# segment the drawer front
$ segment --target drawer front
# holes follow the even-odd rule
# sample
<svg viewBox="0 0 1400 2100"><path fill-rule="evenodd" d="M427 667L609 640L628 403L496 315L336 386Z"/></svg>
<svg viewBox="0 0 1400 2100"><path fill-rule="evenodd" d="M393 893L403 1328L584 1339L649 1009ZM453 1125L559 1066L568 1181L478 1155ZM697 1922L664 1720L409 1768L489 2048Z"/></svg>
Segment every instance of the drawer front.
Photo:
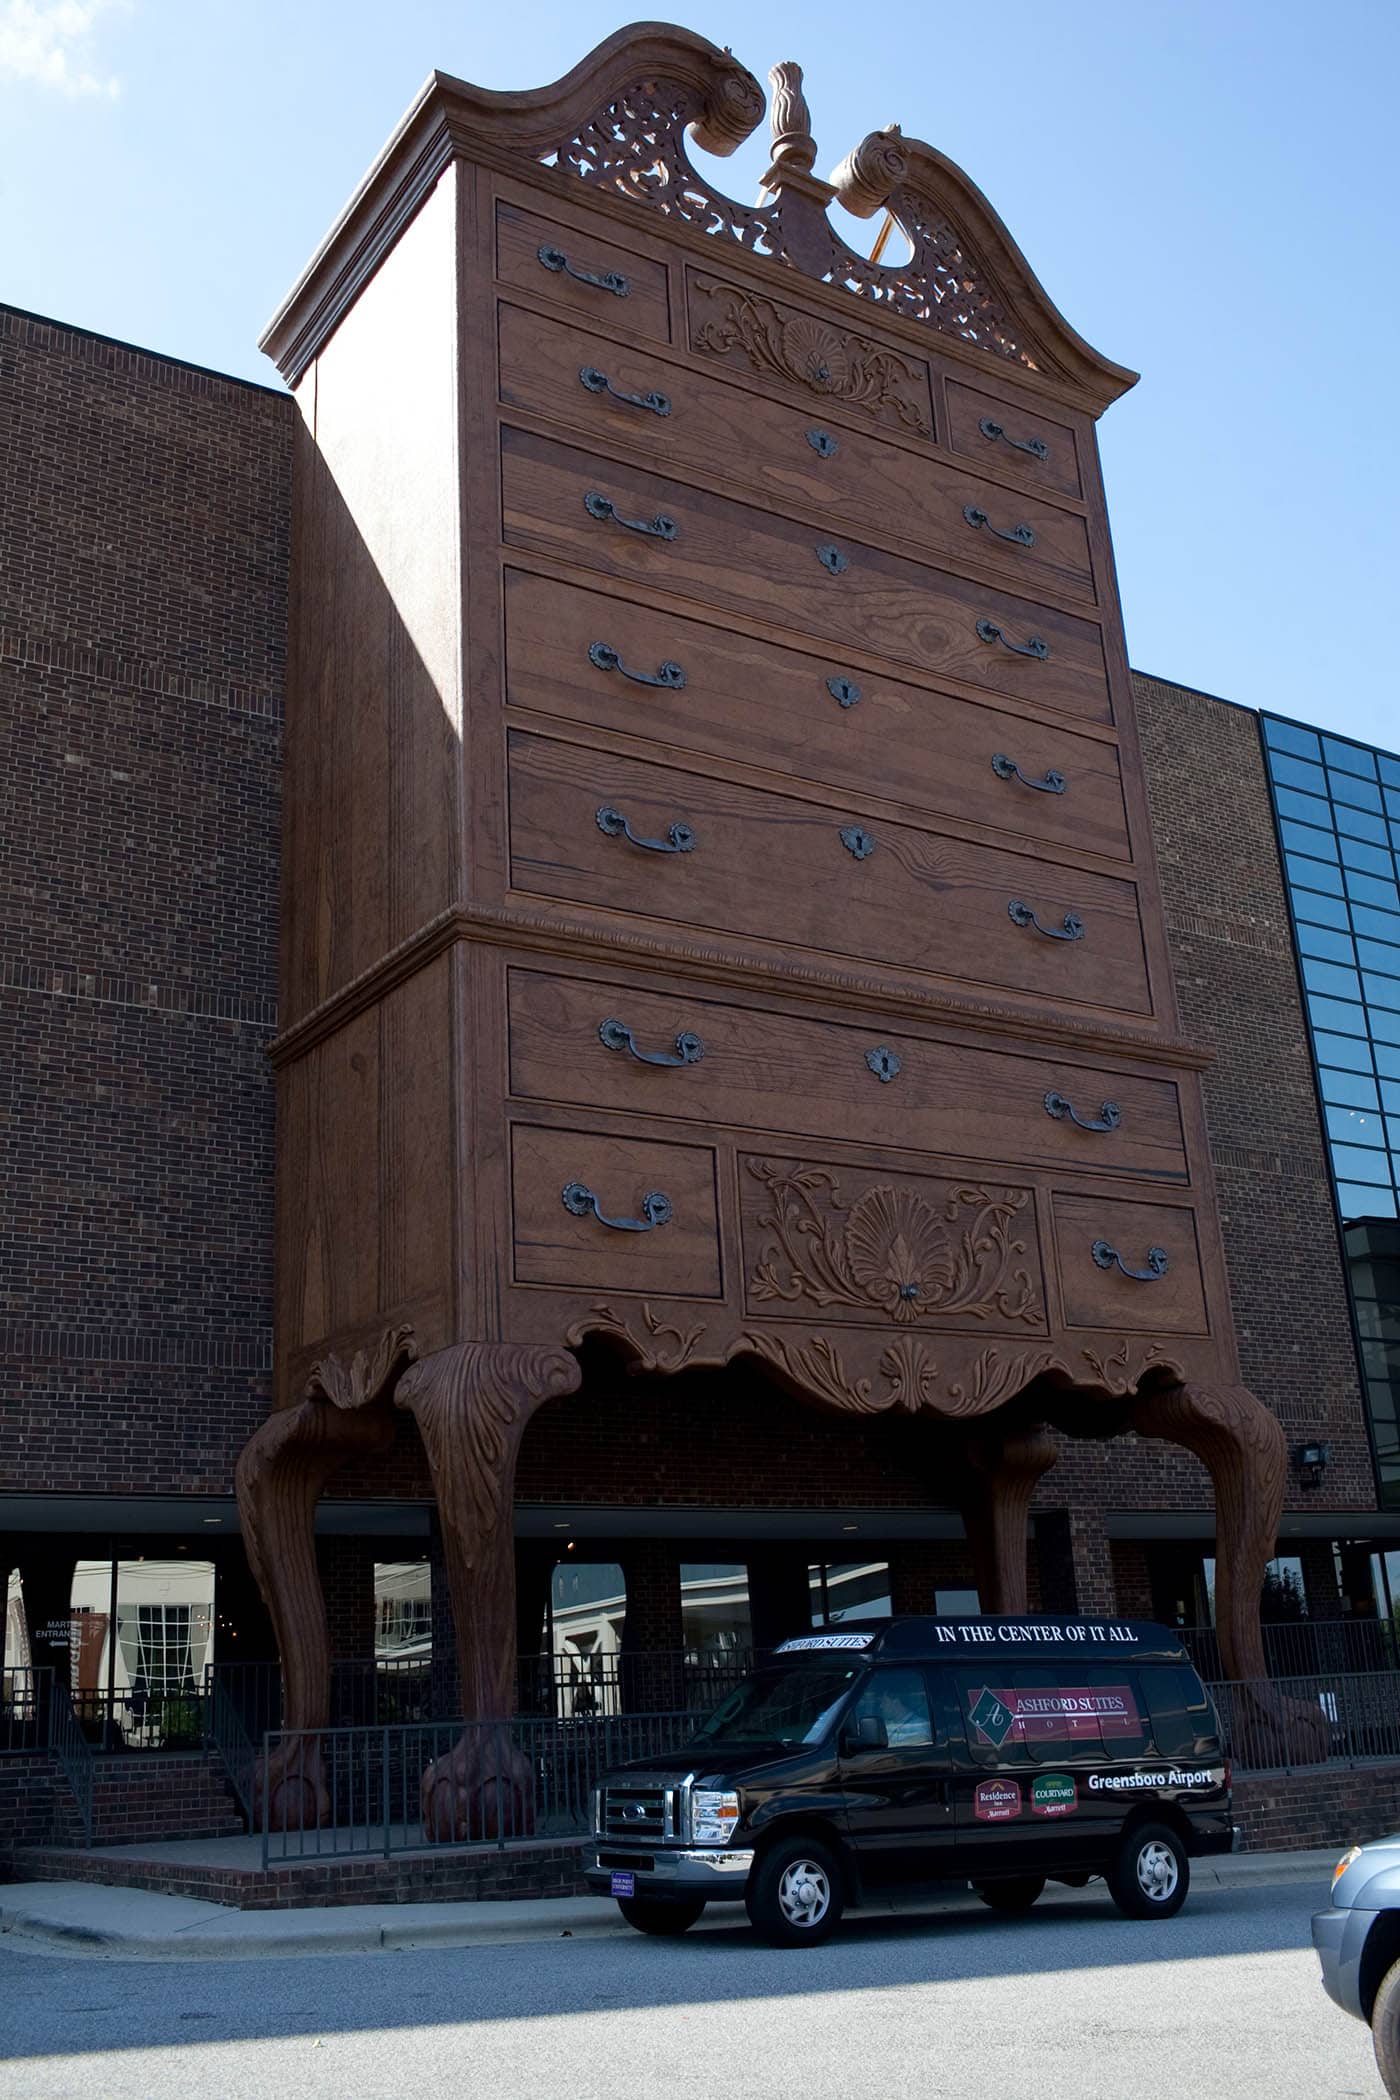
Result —
<svg viewBox="0 0 1400 2100"><path fill-rule="evenodd" d="M835 648L823 659L528 573L511 571L506 575L507 691L510 703L550 716L618 731L887 799L951 818L1118 859L1131 855L1117 749L1113 744L852 668Z"/></svg>
<svg viewBox="0 0 1400 2100"><path fill-rule="evenodd" d="M675 1144L660 1138L630 1139L601 1133L516 1125L511 1134L514 1277L520 1283L707 1297L721 1296L715 1155L708 1148Z"/></svg>
<svg viewBox="0 0 1400 2100"><path fill-rule="evenodd" d="M862 816L847 803L830 808L515 731L509 735L511 882L516 891L774 942L1025 992L1065 1005L1087 1004L1141 1015L1151 1008L1135 886L1127 881Z"/></svg>
<svg viewBox="0 0 1400 2100"><path fill-rule="evenodd" d="M503 199L496 204L497 274L500 281L524 289L549 302L558 313L604 322L606 328L667 341L671 335L667 273L661 263L632 253L589 232L554 223Z"/></svg>
<svg viewBox="0 0 1400 2100"><path fill-rule="evenodd" d="M747 1156L738 1160L745 1309L765 1320L858 1324L886 1329L893 1339L947 1328L1030 1337L1045 1335L1048 1326L1033 1189L988 1178L974 1183L791 1157Z"/></svg>
<svg viewBox="0 0 1400 2100"><path fill-rule="evenodd" d="M992 472L1016 477L1033 487L1079 497L1083 491L1076 436L1072 429L1042 414L1039 408L1003 401L950 380L947 387L950 446Z"/></svg>
<svg viewBox="0 0 1400 2100"><path fill-rule="evenodd" d="M1186 1158L1176 1085L1058 1060L902 1035L877 1019L861 1024L803 1017L691 995L512 968L509 977L510 1084L514 1096L759 1130L773 1130L940 1155L1185 1180Z"/></svg>
<svg viewBox="0 0 1400 2100"><path fill-rule="evenodd" d="M1121 1200L1101 1201L1091 1196L1055 1194L1053 1204L1057 1262L1065 1319L1069 1326L1167 1334L1206 1334L1208 1327L1195 1213L1188 1208Z"/></svg>
<svg viewBox="0 0 1400 2100"><path fill-rule="evenodd" d="M501 397L506 403L559 419L582 431L591 443L643 445L660 465L722 473L753 487L774 503L812 511L824 524L912 541L938 561L999 570L1014 590L1061 592L1093 602L1095 593L1085 520L1029 494L1017 496L928 455L907 451L868 432L825 425L819 404L806 410L753 395L635 348L507 306L500 314Z"/></svg>
<svg viewBox="0 0 1400 2100"><path fill-rule="evenodd" d="M508 543L547 551L651 590L657 589L846 643L1030 704L1105 723L1111 712L1101 630L1096 624L929 568L816 526L806 526L508 428L502 432L504 533Z"/></svg>

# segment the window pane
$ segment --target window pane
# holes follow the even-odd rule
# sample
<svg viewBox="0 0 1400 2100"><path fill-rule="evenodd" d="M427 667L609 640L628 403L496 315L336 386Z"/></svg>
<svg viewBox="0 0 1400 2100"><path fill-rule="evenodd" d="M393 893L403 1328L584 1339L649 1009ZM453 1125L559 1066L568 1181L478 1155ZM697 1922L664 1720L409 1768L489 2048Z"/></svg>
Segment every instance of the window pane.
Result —
<svg viewBox="0 0 1400 2100"><path fill-rule="evenodd" d="M814 1564L808 1570L813 1625L839 1624L845 1618L888 1617L892 1612L888 1563L864 1561L833 1564Z"/></svg>
<svg viewBox="0 0 1400 2100"><path fill-rule="evenodd" d="M375 1659L430 1658L432 1646L430 1566L426 1559L404 1562L374 1564L375 1638Z"/></svg>
<svg viewBox="0 0 1400 2100"><path fill-rule="evenodd" d="M1354 1074L1347 1074L1324 1068L1319 1072L1322 1090L1326 1102L1356 1108L1374 1110L1378 1105L1376 1084L1373 1080Z"/></svg>
<svg viewBox="0 0 1400 2100"><path fill-rule="evenodd" d="M1326 1123L1329 1136L1343 1146L1383 1147L1385 1143L1382 1119L1378 1113L1354 1108L1328 1106L1325 1111Z"/></svg>
<svg viewBox="0 0 1400 2100"><path fill-rule="evenodd" d="M1364 966L1400 978L1400 947L1362 938L1357 944L1360 960ZM1400 932L1400 922L1397 922L1396 932Z"/></svg>
<svg viewBox="0 0 1400 2100"><path fill-rule="evenodd" d="M1366 905L1400 913L1400 892L1393 881L1382 881L1374 876L1354 871L1348 867L1344 875L1347 896Z"/></svg>
<svg viewBox="0 0 1400 2100"><path fill-rule="evenodd" d="M1400 915L1393 910L1388 912L1375 909L1363 902L1354 902L1351 908L1352 921L1358 935L1364 935L1383 942L1395 943L1400 937Z"/></svg>
<svg viewBox="0 0 1400 2100"><path fill-rule="evenodd" d="M880 1667L873 1672L854 1704L850 1718L856 1722L871 1715L884 1723L888 1745L893 1749L909 1749L929 1746L935 1741L926 1688L921 1671L912 1667Z"/></svg>
<svg viewBox="0 0 1400 2100"><path fill-rule="evenodd" d="M1340 896L1342 892L1342 884L1339 872L1336 868L1310 857L1306 858L1293 853L1285 853L1285 864L1290 880L1305 888L1318 889Z"/></svg>
<svg viewBox="0 0 1400 2100"><path fill-rule="evenodd" d="M682 1564L680 1568L683 1645L702 1660L751 1648L752 1642L747 1565L743 1564Z"/></svg>
<svg viewBox="0 0 1400 2100"><path fill-rule="evenodd" d="M1370 779L1375 777L1375 759L1371 750L1349 744L1325 735L1322 740L1325 759L1330 766Z"/></svg>
<svg viewBox="0 0 1400 2100"><path fill-rule="evenodd" d="M1388 847L1375 845L1368 840L1344 835L1340 841L1341 859L1346 866L1374 874L1391 881L1395 875L1393 861Z"/></svg>
<svg viewBox="0 0 1400 2100"><path fill-rule="evenodd" d="M1354 1072L1370 1073L1372 1069L1372 1055L1370 1046L1365 1042L1319 1031L1314 1037L1318 1058L1330 1065L1347 1068ZM1393 1075L1400 1079L1400 1064ZM1381 1064L1380 1069L1389 1069Z"/></svg>
<svg viewBox="0 0 1400 2100"><path fill-rule="evenodd" d="M1355 959L1353 944L1349 936L1331 929L1301 924L1298 930L1298 945L1302 954L1342 963L1352 963Z"/></svg>
<svg viewBox="0 0 1400 2100"><path fill-rule="evenodd" d="M1358 778L1345 772L1329 770L1328 781L1332 794L1337 801L1356 805L1380 813L1383 807L1379 788L1370 780Z"/></svg>
<svg viewBox="0 0 1400 2100"><path fill-rule="evenodd" d="M1391 1180L1388 1154L1383 1151L1371 1152L1353 1145L1334 1143L1331 1147L1334 1170L1339 1181L1389 1185Z"/></svg>
<svg viewBox="0 0 1400 2100"><path fill-rule="evenodd" d="M1388 785L1383 792L1385 805L1388 815L1393 819L1400 820L1400 785Z"/></svg>
<svg viewBox="0 0 1400 2100"><path fill-rule="evenodd" d="M1311 995L1308 1002L1314 1025L1320 1029L1336 1031L1347 1034L1362 1035L1366 1033L1365 1016L1363 1007L1328 998Z"/></svg>
<svg viewBox="0 0 1400 2100"><path fill-rule="evenodd" d="M1384 1008L1400 1008L1400 979L1366 971L1364 978L1366 1000Z"/></svg>
<svg viewBox="0 0 1400 2100"><path fill-rule="evenodd" d="M1275 782L1318 795L1326 795L1326 777L1321 766L1308 763L1281 753L1274 753L1271 759L1270 769Z"/></svg>
<svg viewBox="0 0 1400 2100"><path fill-rule="evenodd" d="M1400 758L1384 753L1377 753L1377 764L1381 779L1400 790Z"/></svg>
<svg viewBox="0 0 1400 2100"><path fill-rule="evenodd" d="M1320 758L1320 741L1316 733L1304 727L1269 717L1263 717L1262 724L1265 738L1272 751L1284 750L1314 760Z"/></svg>
<svg viewBox="0 0 1400 2100"><path fill-rule="evenodd" d="M1385 1043L1400 1043L1400 1016L1384 1007L1377 1005L1369 1010L1370 1030L1373 1040Z"/></svg>
<svg viewBox="0 0 1400 2100"><path fill-rule="evenodd" d="M1322 799L1288 788L1275 785L1275 796L1279 815L1326 829L1334 827L1333 805ZM1352 812L1357 817L1364 813Z"/></svg>
<svg viewBox="0 0 1400 2100"><path fill-rule="evenodd" d="M1338 859L1338 846L1334 833L1286 819L1280 821L1280 834L1285 848L1292 852L1320 857L1334 861Z"/></svg>
<svg viewBox="0 0 1400 2100"><path fill-rule="evenodd" d="M1383 1105L1389 1111L1400 1116L1400 1080L1392 1079L1382 1079L1379 1088Z"/></svg>
<svg viewBox="0 0 1400 2100"><path fill-rule="evenodd" d="M1333 808L1334 823L1340 832L1384 846L1389 845L1389 833L1384 819L1369 812L1337 803ZM1317 822L1316 816L1309 820L1305 815L1303 821Z"/></svg>
<svg viewBox="0 0 1400 2100"><path fill-rule="evenodd" d="M1362 996L1360 978L1355 970L1336 964L1304 956L1302 963L1303 980L1309 991L1337 998L1360 1001Z"/></svg>
<svg viewBox="0 0 1400 2100"><path fill-rule="evenodd" d="M1391 1218L1397 1215L1394 1195L1381 1187L1339 1182L1337 1188L1338 1203L1343 1219L1354 1220L1368 1217Z"/></svg>
<svg viewBox="0 0 1400 2100"><path fill-rule="evenodd" d="M1338 899L1300 889L1292 889L1291 900L1295 917L1301 922L1321 924L1346 931L1350 923L1345 904Z"/></svg>
<svg viewBox="0 0 1400 2100"><path fill-rule="evenodd" d="M1384 1078L1400 1079L1400 1048L1385 1042L1374 1042L1372 1049L1376 1071Z"/></svg>

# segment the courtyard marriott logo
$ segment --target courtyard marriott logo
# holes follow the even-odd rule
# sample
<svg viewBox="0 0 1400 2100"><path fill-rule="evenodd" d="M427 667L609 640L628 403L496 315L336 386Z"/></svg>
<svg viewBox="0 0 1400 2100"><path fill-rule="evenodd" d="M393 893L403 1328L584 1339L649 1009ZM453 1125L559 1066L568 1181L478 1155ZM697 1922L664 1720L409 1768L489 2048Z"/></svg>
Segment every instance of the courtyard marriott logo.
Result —
<svg viewBox="0 0 1400 2100"><path fill-rule="evenodd" d="M1031 1784L1031 1807L1033 1815L1048 1816L1059 1816L1072 1813L1077 1805L1077 1789L1074 1777L1060 1773L1038 1775Z"/></svg>

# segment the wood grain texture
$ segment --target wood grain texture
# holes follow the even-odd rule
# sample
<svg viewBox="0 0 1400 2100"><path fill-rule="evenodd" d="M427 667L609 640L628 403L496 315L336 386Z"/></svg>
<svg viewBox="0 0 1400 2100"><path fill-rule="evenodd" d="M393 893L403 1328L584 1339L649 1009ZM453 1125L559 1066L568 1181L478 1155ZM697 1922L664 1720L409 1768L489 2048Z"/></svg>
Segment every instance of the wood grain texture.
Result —
<svg viewBox="0 0 1400 2100"><path fill-rule="evenodd" d="M758 793L713 775L675 770L518 732L510 736L511 879L514 890L826 953L849 955L1083 1006L1145 1016L1152 1009L1135 890L1127 881L869 817L850 799L817 803ZM688 826L695 843L685 852L656 852L599 829L599 808L619 809L637 837L665 842L674 824ZM1012 917L1013 902L1031 907L1042 929L1061 929L1068 914L1083 921L1083 938L1060 939ZM842 839L856 833L863 858Z"/></svg>
<svg viewBox="0 0 1400 2100"><path fill-rule="evenodd" d="M496 273L502 282L548 300L551 310L615 331L668 341L671 333L668 281L665 266L639 255L633 247L613 243L596 232L581 235L574 226L533 213L504 198L496 204ZM552 255L563 255L568 267L552 266ZM541 261L540 249L552 251L551 262Z"/></svg>
<svg viewBox="0 0 1400 2100"><path fill-rule="evenodd" d="M1196 1214L1191 1207L1056 1193L1053 1199L1056 1256L1065 1321L1071 1328L1118 1326L1133 1332L1205 1335L1209 1330ZM1099 1267L1091 1250L1104 1241L1121 1257L1121 1262ZM1153 1249L1166 1254L1165 1272L1151 1275Z"/></svg>
<svg viewBox="0 0 1400 2100"><path fill-rule="evenodd" d="M999 588L970 582L863 543L834 519L819 529L518 430L502 431L504 532L508 544L550 552L582 566L710 608L727 607L837 642L857 636L891 661L1085 720L1107 722L1111 716L1101 630L1093 623ZM590 516L584 500L600 494L627 520L671 519L674 537L649 536ZM978 621L993 623L1021 649L1038 640L1049 651L1042 659L978 636ZM829 574L818 554L833 544L844 569Z"/></svg>
<svg viewBox="0 0 1400 2100"><path fill-rule="evenodd" d="M1013 1424L1003 1429L989 1427L969 1437L957 1500L972 1551L979 1605L983 1612L1022 1614L1028 1610L1027 1540L1030 1505L1036 1488L1058 1457L1058 1440L1043 1424Z"/></svg>
<svg viewBox="0 0 1400 2100"><path fill-rule="evenodd" d="M948 442L954 451L971 457L979 466L1019 480L1036 489L1077 496L1083 492L1076 432L1063 422L1045 414L1039 404L950 380L947 389L948 411ZM982 428L983 421L994 424L1003 434L996 438Z"/></svg>
<svg viewBox="0 0 1400 2100"><path fill-rule="evenodd" d="M1056 722L960 699L855 661L837 643L814 655L806 635L793 637L806 647L786 648L629 599L514 568L506 572L507 700L516 708L665 746L873 796L926 813L1097 856L1126 860L1131 852L1116 745ZM679 665L684 686L649 686L589 658L594 642L615 653L628 670L654 678L663 664ZM1059 794L992 769L999 755L1035 783L1057 773L1067 785Z"/></svg>
<svg viewBox="0 0 1400 2100"><path fill-rule="evenodd" d="M775 1011L759 1002L721 1002L681 979L670 985L624 983L514 969L509 976L511 1089L518 1096L773 1132L787 1130L972 1160L1064 1165L1073 1171L1186 1179L1186 1156L1176 1084L1033 1053L1018 1055L903 1033L897 1025L865 1026ZM697 1035L704 1053L696 1063L649 1064L627 1049L606 1048L599 1031L608 1020L621 1020L644 1055L677 1057L677 1037ZM1106 1104L1118 1108L1119 1120L1108 1130L1086 1130L1045 1108L1049 1093L1070 1101L1081 1118L1102 1120ZM883 1081L868 1061L882 1049L893 1051L899 1070Z"/></svg>
<svg viewBox="0 0 1400 2100"><path fill-rule="evenodd" d="M514 1276L522 1284L557 1284L586 1289L681 1292L699 1297L719 1297L721 1277L714 1155L710 1149L675 1144L649 1135L631 1139L597 1131L545 1129L516 1124L511 1142ZM610 1225L593 1213L578 1216L566 1208L562 1192L577 1184L589 1189ZM659 1194L669 1206L669 1217L648 1226L646 1197Z"/></svg>

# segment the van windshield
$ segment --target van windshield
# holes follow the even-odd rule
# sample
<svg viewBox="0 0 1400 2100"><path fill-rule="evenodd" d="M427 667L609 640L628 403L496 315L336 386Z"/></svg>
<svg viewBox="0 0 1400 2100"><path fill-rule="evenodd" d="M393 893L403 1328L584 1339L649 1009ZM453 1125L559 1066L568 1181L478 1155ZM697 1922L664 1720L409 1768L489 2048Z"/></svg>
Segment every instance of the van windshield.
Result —
<svg viewBox="0 0 1400 2100"><path fill-rule="evenodd" d="M823 1735L837 1706L844 1700L859 1672L848 1665L801 1666L760 1671L734 1689L698 1730L695 1740L712 1742L801 1744L817 1741Z"/></svg>

